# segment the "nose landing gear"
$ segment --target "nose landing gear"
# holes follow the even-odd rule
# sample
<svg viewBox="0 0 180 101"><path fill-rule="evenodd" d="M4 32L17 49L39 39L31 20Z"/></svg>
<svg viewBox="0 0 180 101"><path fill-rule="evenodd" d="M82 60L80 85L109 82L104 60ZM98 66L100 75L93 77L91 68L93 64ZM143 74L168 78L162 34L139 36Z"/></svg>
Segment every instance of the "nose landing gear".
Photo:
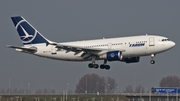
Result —
<svg viewBox="0 0 180 101"><path fill-rule="evenodd" d="M151 59L150 63L153 64L155 64L155 60L154 59L155 55L153 54L151 54Z"/></svg>
<svg viewBox="0 0 180 101"><path fill-rule="evenodd" d="M151 60L150 62L151 64L155 64L155 60Z"/></svg>

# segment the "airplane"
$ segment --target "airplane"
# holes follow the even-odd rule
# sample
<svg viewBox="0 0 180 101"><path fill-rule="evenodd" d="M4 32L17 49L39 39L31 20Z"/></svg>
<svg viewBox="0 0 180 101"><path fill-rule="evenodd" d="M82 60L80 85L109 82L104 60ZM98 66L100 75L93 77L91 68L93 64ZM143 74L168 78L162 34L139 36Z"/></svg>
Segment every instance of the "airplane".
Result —
<svg viewBox="0 0 180 101"><path fill-rule="evenodd" d="M106 38L90 40L67 42L58 43L53 41L51 41L46 38L38 31L26 20L21 16L15 16L10 18L12 19L12 20L23 44L23 46L18 46L6 45L6 47L15 49L16 51L30 54L42 57L59 60L70 61L91 61L88 65L89 68L93 68L97 69L97 68L109 70L111 66L107 65L107 62L118 61L119 61L127 63L136 63L140 61L140 57L145 56L150 56L151 58L150 64L151 63L152 64L156 63L154 59L155 55L166 51L174 47L176 43L172 41L165 37L156 35L147 35L132 36L124 37L110 38ZM103 64L99 66L95 61L98 60L104 60Z"/></svg>

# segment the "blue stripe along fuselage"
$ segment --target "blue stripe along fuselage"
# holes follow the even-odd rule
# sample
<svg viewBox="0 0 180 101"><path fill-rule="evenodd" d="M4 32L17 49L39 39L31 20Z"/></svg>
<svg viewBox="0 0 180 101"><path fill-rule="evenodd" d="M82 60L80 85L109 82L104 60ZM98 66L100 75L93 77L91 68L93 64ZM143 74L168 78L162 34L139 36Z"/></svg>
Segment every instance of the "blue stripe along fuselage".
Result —
<svg viewBox="0 0 180 101"><path fill-rule="evenodd" d="M137 47L144 46L146 44L144 43L139 43L137 44L129 44L129 47Z"/></svg>

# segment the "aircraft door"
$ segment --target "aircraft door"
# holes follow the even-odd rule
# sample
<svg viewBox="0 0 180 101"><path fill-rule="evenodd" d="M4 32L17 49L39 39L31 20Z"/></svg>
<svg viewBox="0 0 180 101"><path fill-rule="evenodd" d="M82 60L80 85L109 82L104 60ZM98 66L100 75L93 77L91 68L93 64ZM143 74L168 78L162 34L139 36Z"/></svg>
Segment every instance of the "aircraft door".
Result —
<svg viewBox="0 0 180 101"><path fill-rule="evenodd" d="M51 48L51 54L57 54L57 48L54 48L56 47L52 45Z"/></svg>
<svg viewBox="0 0 180 101"><path fill-rule="evenodd" d="M108 43L108 49L112 49L112 43Z"/></svg>
<svg viewBox="0 0 180 101"><path fill-rule="evenodd" d="M149 46L154 46L155 45L154 38L155 37L150 37L149 40Z"/></svg>

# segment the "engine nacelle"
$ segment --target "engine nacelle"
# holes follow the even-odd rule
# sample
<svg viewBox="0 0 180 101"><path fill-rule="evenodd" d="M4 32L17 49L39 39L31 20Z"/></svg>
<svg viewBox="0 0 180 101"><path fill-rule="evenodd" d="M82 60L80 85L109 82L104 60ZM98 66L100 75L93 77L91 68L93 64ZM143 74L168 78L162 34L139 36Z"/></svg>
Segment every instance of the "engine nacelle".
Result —
<svg viewBox="0 0 180 101"><path fill-rule="evenodd" d="M127 58L123 58L122 62L123 61L127 63L135 63L140 61L140 57L129 57Z"/></svg>
<svg viewBox="0 0 180 101"><path fill-rule="evenodd" d="M110 51L112 52L107 52L107 53L101 56L100 57L100 58L105 59L109 61L121 61L122 60L122 56L120 51Z"/></svg>
<svg viewBox="0 0 180 101"><path fill-rule="evenodd" d="M128 63L135 63L140 61L140 57L131 57L123 58L122 53L119 51L110 51L112 52L107 52L107 53L100 56L99 58L108 60L109 61L120 61Z"/></svg>

